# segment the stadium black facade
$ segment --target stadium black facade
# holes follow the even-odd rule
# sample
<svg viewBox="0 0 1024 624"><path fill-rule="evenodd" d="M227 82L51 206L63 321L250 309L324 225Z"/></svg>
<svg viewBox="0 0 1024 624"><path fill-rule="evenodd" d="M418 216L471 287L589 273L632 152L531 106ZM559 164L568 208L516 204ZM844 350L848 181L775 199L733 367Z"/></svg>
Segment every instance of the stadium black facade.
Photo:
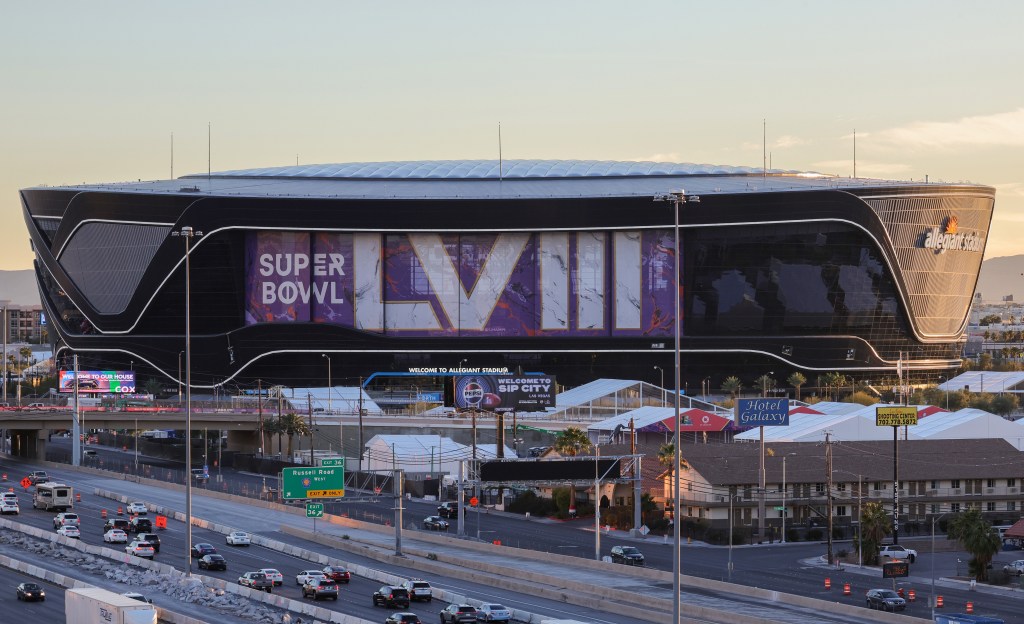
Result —
<svg viewBox="0 0 1024 624"><path fill-rule="evenodd" d="M441 161L308 166L223 172L164 181L24 189L21 196L43 303L59 355L77 352L94 367L152 369L172 384L179 379L185 324L184 242L171 234L186 225L203 234L193 239L190 266L194 386L323 383L328 375L323 356L330 356L335 384L380 371L433 373L460 369L543 372L570 386L599 377L669 379L673 368L676 284L680 297L682 371L689 388L735 374L748 384L756 375L840 371L864 378L894 375L900 358L909 370L938 371L958 366L971 299L977 282L994 205L994 189L981 185L901 182L698 165L580 161ZM681 252L676 280L676 208ZM686 203L672 201L682 188Z"/></svg>

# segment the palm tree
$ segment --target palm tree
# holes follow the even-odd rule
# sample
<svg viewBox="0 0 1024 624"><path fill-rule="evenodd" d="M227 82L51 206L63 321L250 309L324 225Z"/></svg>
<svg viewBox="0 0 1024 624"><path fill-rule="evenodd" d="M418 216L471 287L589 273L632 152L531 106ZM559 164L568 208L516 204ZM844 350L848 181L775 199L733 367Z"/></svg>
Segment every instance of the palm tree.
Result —
<svg viewBox="0 0 1024 624"><path fill-rule="evenodd" d="M590 449L591 443L585 431L577 427L568 427L559 433L553 446L558 453L564 456L577 456ZM570 482L569 503L571 509L575 509L576 491L574 482ZM599 505L599 500L594 502Z"/></svg>
<svg viewBox="0 0 1024 624"><path fill-rule="evenodd" d="M773 391L777 384L775 379L769 374L764 374L755 379L754 388L760 390L763 396L767 396L767 394Z"/></svg>
<svg viewBox="0 0 1024 624"><path fill-rule="evenodd" d="M264 435L273 438L274 434L278 436L278 455L281 455L282 451L282 437L284 430L279 419L274 417L269 417L264 420L263 427ZM263 444L264 440L261 440L261 444Z"/></svg>
<svg viewBox="0 0 1024 624"><path fill-rule="evenodd" d="M294 412L285 414L279 419L277 424L280 428L280 432L288 436L287 456L290 460L293 454L293 437L296 435L302 436L311 435L311 431L308 422Z"/></svg>
<svg viewBox="0 0 1024 624"><path fill-rule="evenodd" d="M670 442L661 445L658 451L658 462L670 471L670 483L674 483L676 477L676 473L674 468L675 454L675 442ZM680 454L680 461L679 468L684 471L688 471L690 468L686 460ZM678 519L679 515L675 509L673 517Z"/></svg>
<svg viewBox="0 0 1024 624"><path fill-rule="evenodd" d="M742 383L738 377L734 376L728 376L722 383L722 389L730 393L735 401L735 399L742 389Z"/></svg>
<svg viewBox="0 0 1024 624"><path fill-rule="evenodd" d="M863 563L871 565L876 564L880 545L884 539L891 531L891 522L882 505L876 502L868 502L863 505L861 516L861 529L860 544Z"/></svg>
<svg viewBox="0 0 1024 624"><path fill-rule="evenodd" d="M795 388L796 392L796 400L801 400L801 387L807 383L807 378L799 372L794 372L786 379L787 383Z"/></svg>
<svg viewBox="0 0 1024 624"><path fill-rule="evenodd" d="M988 566L1001 547L1001 541L997 532L993 530L992 526L982 515L980 508L973 507L958 515L950 524L948 534L950 538L958 540L966 551L972 555L969 565L969 571L979 581L986 581Z"/></svg>

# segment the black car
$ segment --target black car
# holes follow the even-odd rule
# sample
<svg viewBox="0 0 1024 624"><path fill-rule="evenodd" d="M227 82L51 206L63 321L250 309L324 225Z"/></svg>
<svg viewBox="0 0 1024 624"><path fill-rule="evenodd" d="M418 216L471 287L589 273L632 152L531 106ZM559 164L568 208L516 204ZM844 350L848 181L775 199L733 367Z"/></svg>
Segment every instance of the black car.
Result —
<svg viewBox="0 0 1024 624"><path fill-rule="evenodd" d="M902 598L894 591L890 589L872 589L867 591L866 596L866 606L871 609L881 609L887 611L903 611L906 607L906 601Z"/></svg>
<svg viewBox="0 0 1024 624"><path fill-rule="evenodd" d="M429 516L423 520L423 527L425 530L446 531L449 529L449 522L438 516Z"/></svg>
<svg viewBox="0 0 1024 624"><path fill-rule="evenodd" d="M148 532L153 530L152 522L149 518L141 517L134 517L129 522L129 527L128 531L137 533L144 532Z"/></svg>
<svg viewBox="0 0 1024 624"><path fill-rule="evenodd" d="M437 508L438 515L447 518L455 518L458 514L458 504L455 502L442 502Z"/></svg>
<svg viewBox="0 0 1024 624"><path fill-rule="evenodd" d="M392 614L385 620L384 624L422 624L420 619L415 613L407 612L398 612Z"/></svg>
<svg viewBox="0 0 1024 624"><path fill-rule="evenodd" d="M206 554L198 559L198 566L200 569L215 570L227 570L227 563L223 556L216 554Z"/></svg>
<svg viewBox="0 0 1024 624"><path fill-rule="evenodd" d="M467 604L452 604L440 612L440 620L442 624L453 624L474 623L478 621L476 608Z"/></svg>
<svg viewBox="0 0 1024 624"><path fill-rule="evenodd" d="M45 601L45 590L39 585L32 582L26 582L18 585L16 591L18 600L34 600Z"/></svg>
<svg viewBox="0 0 1024 624"><path fill-rule="evenodd" d="M611 558L613 563L618 563L628 565L643 566L645 562L644 556L637 548L630 546L614 546L611 551Z"/></svg>
<svg viewBox="0 0 1024 624"><path fill-rule="evenodd" d="M160 538L158 534L154 533L138 533L138 539L145 541L151 544L154 548L154 552L159 553L160 551Z"/></svg>
<svg viewBox="0 0 1024 624"><path fill-rule="evenodd" d="M408 593L406 589L401 587L385 585L381 587L373 593L372 598L374 606L395 607L408 608L410 602Z"/></svg>
<svg viewBox="0 0 1024 624"><path fill-rule="evenodd" d="M315 578L310 580L302 586L302 590L303 598L312 597L315 601L317 600L329 598L337 601L339 594L339 588L337 583L331 579L317 579Z"/></svg>
<svg viewBox="0 0 1024 624"><path fill-rule="evenodd" d="M128 519L118 518L112 518L107 520L104 524L102 533L105 533L112 529L119 529L127 533L130 531L130 525Z"/></svg>
<svg viewBox="0 0 1024 624"><path fill-rule="evenodd" d="M194 558L199 558L208 555L217 553L217 549L212 544L206 543L196 543L191 550L191 556Z"/></svg>

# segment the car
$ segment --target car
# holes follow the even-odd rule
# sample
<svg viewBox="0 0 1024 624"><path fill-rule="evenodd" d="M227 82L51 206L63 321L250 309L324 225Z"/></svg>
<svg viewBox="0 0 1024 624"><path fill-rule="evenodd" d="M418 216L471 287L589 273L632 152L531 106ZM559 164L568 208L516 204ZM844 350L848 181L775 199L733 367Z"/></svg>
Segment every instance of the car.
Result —
<svg viewBox="0 0 1024 624"><path fill-rule="evenodd" d="M408 592L410 600L415 601L422 601L431 602L432 598L432 588L428 582L420 579L412 579L404 582L402 586Z"/></svg>
<svg viewBox="0 0 1024 624"><path fill-rule="evenodd" d="M455 518L458 514L458 505L456 502L446 501L437 506L437 514L446 518Z"/></svg>
<svg viewBox="0 0 1024 624"><path fill-rule="evenodd" d="M440 612L440 618L441 624L456 624L478 622L478 613L475 607L467 604L451 604Z"/></svg>
<svg viewBox="0 0 1024 624"><path fill-rule="evenodd" d="M248 547L251 543L251 538L248 533L241 531L233 531L226 536L226 544L234 546L243 545Z"/></svg>
<svg viewBox="0 0 1024 624"><path fill-rule="evenodd" d="M906 601L902 598L894 591L890 589L872 589L867 591L866 596L866 606L871 609L880 609L888 611L903 611L906 607Z"/></svg>
<svg viewBox="0 0 1024 624"><path fill-rule="evenodd" d="M126 513L130 515L145 515L148 513L148 509L144 503L140 502L132 502L127 505L126 509Z"/></svg>
<svg viewBox="0 0 1024 624"><path fill-rule="evenodd" d="M45 591L39 584L32 582L24 582L17 586L16 591L17 599L26 601L33 600L45 601Z"/></svg>
<svg viewBox="0 0 1024 624"><path fill-rule="evenodd" d="M140 533L143 532L151 532L153 529L152 521L148 518L144 517L133 517L129 522L128 532Z"/></svg>
<svg viewBox="0 0 1024 624"><path fill-rule="evenodd" d="M18 500L16 492L6 491L1 493L0 494L0 499L5 500L12 500L16 503Z"/></svg>
<svg viewBox="0 0 1024 624"><path fill-rule="evenodd" d="M304 585L313 578L320 579L326 578L326 576L321 570L302 570L296 576L296 584L300 586Z"/></svg>
<svg viewBox="0 0 1024 624"><path fill-rule="evenodd" d="M128 538L127 533L119 529L112 529L104 533L103 540L107 543L128 543Z"/></svg>
<svg viewBox="0 0 1024 624"><path fill-rule="evenodd" d="M272 580L275 586L279 586L283 585L283 576L281 572L276 569L272 568L263 568L258 570L258 571L263 573Z"/></svg>
<svg viewBox="0 0 1024 624"><path fill-rule="evenodd" d="M917 551L913 549L908 549L900 545L883 545L879 551L879 557L895 559L903 559L907 560L911 563L914 563L917 557Z"/></svg>
<svg viewBox="0 0 1024 624"><path fill-rule="evenodd" d="M45 403L41 402L31 402L25 407L28 409L45 409L46 407Z"/></svg>
<svg viewBox="0 0 1024 624"><path fill-rule="evenodd" d="M267 577L267 575L261 572L256 571L254 572L248 572L239 577L238 584L244 586L271 593L274 585L273 581Z"/></svg>
<svg viewBox="0 0 1024 624"><path fill-rule="evenodd" d="M548 446L537 446L535 447L530 447L528 450L528 457L540 457L552 447Z"/></svg>
<svg viewBox="0 0 1024 624"><path fill-rule="evenodd" d="M1005 573L1018 576L1024 574L1024 560L1016 560L1002 566Z"/></svg>
<svg viewBox="0 0 1024 624"><path fill-rule="evenodd" d="M213 553L215 554L207 554L198 558L198 565L199 569L216 570L227 570L227 563L223 556Z"/></svg>
<svg viewBox="0 0 1024 624"><path fill-rule="evenodd" d="M351 579L351 573L347 568L335 565L333 566L329 565L324 567L322 571L327 578L342 583L349 583Z"/></svg>
<svg viewBox="0 0 1024 624"><path fill-rule="evenodd" d="M632 546L614 546L611 550L611 559L613 563L617 563L636 566L643 566L645 562L644 556L640 550Z"/></svg>
<svg viewBox="0 0 1024 624"><path fill-rule="evenodd" d="M329 598L337 601L339 596L339 586L334 580L327 578L318 579L312 578L302 586L302 590L303 598L312 597L314 601Z"/></svg>
<svg viewBox="0 0 1024 624"><path fill-rule="evenodd" d="M196 468L191 470L192 477L194 482L198 484L204 484L208 483L209 479L209 473L204 470L200 468Z"/></svg>
<svg viewBox="0 0 1024 624"><path fill-rule="evenodd" d="M0 501L0 514L6 515L9 514L20 514L20 508L17 500L13 500L6 498Z"/></svg>
<svg viewBox="0 0 1024 624"><path fill-rule="evenodd" d="M152 604L153 600L140 593L134 592L125 592L120 595L150 604Z"/></svg>
<svg viewBox="0 0 1024 624"><path fill-rule="evenodd" d="M435 515L426 517L423 521L423 527L425 530L446 531L449 529L449 525L448 521L441 518L440 516Z"/></svg>
<svg viewBox="0 0 1024 624"><path fill-rule="evenodd" d="M46 482L50 479L45 471L40 470L38 471L34 471L29 474L28 478L33 485L39 483Z"/></svg>
<svg viewBox="0 0 1024 624"><path fill-rule="evenodd" d="M57 530L57 534L67 537L72 538L81 539L81 532L78 526L71 524L61 526Z"/></svg>
<svg viewBox="0 0 1024 624"><path fill-rule="evenodd" d="M385 619L384 624L422 624L421 620L415 613L407 612L397 612L392 614L387 618Z"/></svg>
<svg viewBox="0 0 1024 624"><path fill-rule="evenodd" d="M103 531L106 532L112 529L118 529L128 533L130 526L128 519L118 518L113 518L107 520L104 524Z"/></svg>
<svg viewBox="0 0 1024 624"><path fill-rule="evenodd" d="M145 541L150 543L153 547L155 552L158 553L160 552L160 536L155 533L137 533L137 539Z"/></svg>
<svg viewBox="0 0 1024 624"><path fill-rule="evenodd" d="M80 519L77 513L69 512L63 512L57 514L53 519L54 529L57 529L66 524L72 524L76 526L80 526Z"/></svg>
<svg viewBox="0 0 1024 624"><path fill-rule="evenodd" d="M209 554L217 554L217 549L212 544L206 543L198 543L193 545L191 552L191 556L194 558L200 558Z"/></svg>
<svg viewBox="0 0 1024 624"><path fill-rule="evenodd" d="M155 555L155 550L149 542L135 540L125 547L126 553L139 557L153 559Z"/></svg>
<svg viewBox="0 0 1024 624"><path fill-rule="evenodd" d="M482 603L478 610L478 620L489 622L509 622L511 619L511 610L503 605L494 603Z"/></svg>
<svg viewBox="0 0 1024 624"><path fill-rule="evenodd" d="M395 586L385 585L374 591L372 598L373 606L409 608L409 594L403 587Z"/></svg>

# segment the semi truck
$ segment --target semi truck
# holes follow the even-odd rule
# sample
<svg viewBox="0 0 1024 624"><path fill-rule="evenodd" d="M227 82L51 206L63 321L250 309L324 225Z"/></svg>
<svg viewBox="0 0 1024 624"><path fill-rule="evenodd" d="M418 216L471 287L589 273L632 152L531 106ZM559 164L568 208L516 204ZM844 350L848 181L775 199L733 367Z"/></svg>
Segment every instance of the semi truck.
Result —
<svg viewBox="0 0 1024 624"><path fill-rule="evenodd" d="M86 588L68 589L65 593L65 614L67 624L157 624L158 620L157 609L154 605L100 588Z"/></svg>

